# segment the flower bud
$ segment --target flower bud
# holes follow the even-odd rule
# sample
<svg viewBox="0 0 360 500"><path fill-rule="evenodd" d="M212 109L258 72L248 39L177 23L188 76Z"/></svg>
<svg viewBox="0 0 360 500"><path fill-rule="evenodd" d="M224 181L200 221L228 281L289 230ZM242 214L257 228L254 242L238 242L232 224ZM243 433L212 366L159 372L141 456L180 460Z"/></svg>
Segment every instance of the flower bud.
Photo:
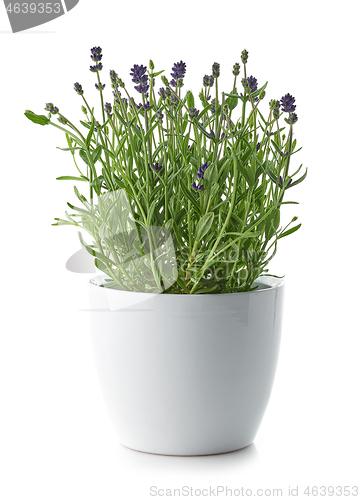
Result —
<svg viewBox="0 0 360 500"><path fill-rule="evenodd" d="M239 63L235 63L233 67L233 74L234 76L238 76L240 72L240 67Z"/></svg>
<svg viewBox="0 0 360 500"><path fill-rule="evenodd" d="M244 49L241 54L241 59L244 65L245 64L246 64L248 60L248 56L249 54L247 50L245 49Z"/></svg>
<svg viewBox="0 0 360 500"><path fill-rule="evenodd" d="M67 121L65 117L60 114L58 118L58 121L62 124L66 125L67 123Z"/></svg>

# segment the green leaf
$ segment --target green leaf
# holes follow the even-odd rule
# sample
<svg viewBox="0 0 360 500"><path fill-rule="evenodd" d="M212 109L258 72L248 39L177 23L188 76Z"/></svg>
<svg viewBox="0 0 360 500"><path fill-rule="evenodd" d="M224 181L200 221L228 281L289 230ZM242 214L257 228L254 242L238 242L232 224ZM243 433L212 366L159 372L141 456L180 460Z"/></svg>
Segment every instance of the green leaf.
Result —
<svg viewBox="0 0 360 500"><path fill-rule="evenodd" d="M144 138L144 142L148 142L147 141L149 138L154 129L158 126L158 122L156 120L155 122L152 126L146 133L145 137Z"/></svg>
<svg viewBox="0 0 360 500"><path fill-rule="evenodd" d="M281 235L277 238L280 239L293 233L297 231L301 226L301 224L298 224L298 225L280 234Z"/></svg>
<svg viewBox="0 0 360 500"><path fill-rule="evenodd" d="M202 127L198 121L194 121L194 123L197 127L207 138L215 140L215 138L208 132ZM202 111L204 111L207 109L205 108L206 109Z"/></svg>
<svg viewBox="0 0 360 500"><path fill-rule="evenodd" d="M262 91L267 87L268 82L266 82L263 86L256 91L252 93L251 94L252 98L259 96Z"/></svg>
<svg viewBox="0 0 360 500"><path fill-rule="evenodd" d="M93 164L95 164L97 162L101 155L102 150L102 146L100 144L92 153L91 155Z"/></svg>
<svg viewBox="0 0 360 500"><path fill-rule="evenodd" d="M266 218L265 231L265 235L268 240L270 240L275 233L280 223L280 210L277 208L272 212L271 217Z"/></svg>
<svg viewBox="0 0 360 500"><path fill-rule="evenodd" d="M182 191L185 196L185 197L189 199L195 211L200 214L201 213L199 204L192 192L190 192L190 191L181 179L179 177L180 186Z"/></svg>
<svg viewBox="0 0 360 500"><path fill-rule="evenodd" d="M29 120L36 124L43 125L41 126L47 125L50 123L50 119L43 115L37 115L31 111L30 110L26 110L24 114Z"/></svg>
<svg viewBox="0 0 360 500"><path fill-rule="evenodd" d="M89 160L87 154L85 150L81 149L79 152L79 154L82 160L88 165L89 165Z"/></svg>
<svg viewBox="0 0 360 500"><path fill-rule="evenodd" d="M91 142L92 136L94 131L95 123L94 119L92 119L92 121L91 125L90 130L86 139L86 145L89 149L89 146Z"/></svg>
<svg viewBox="0 0 360 500"><path fill-rule="evenodd" d="M53 218L58 222L51 224L52 226L69 225L74 225L74 223L72 222L57 218Z"/></svg>
<svg viewBox="0 0 360 500"><path fill-rule="evenodd" d="M305 172L300 178L293 182L288 186L285 188L288 189L300 183L306 178L307 174L307 168Z"/></svg>
<svg viewBox="0 0 360 500"><path fill-rule="evenodd" d="M100 189L104 180L104 177L101 175L100 175L91 182L90 185L96 189L97 193L100 192Z"/></svg>
<svg viewBox="0 0 360 500"><path fill-rule="evenodd" d="M103 145L102 144L102 148L109 156L115 160L116 158L114 154L106 147Z"/></svg>
<svg viewBox="0 0 360 500"><path fill-rule="evenodd" d="M95 258L94 262L97 269L98 269L102 272L106 274L108 274L108 269L106 265L100 260L97 258Z"/></svg>
<svg viewBox="0 0 360 500"><path fill-rule="evenodd" d="M64 151L69 151L74 152L74 151L82 149L83 148L78 147L74 147L64 148L57 147L57 149Z"/></svg>
<svg viewBox="0 0 360 500"><path fill-rule="evenodd" d="M280 155L282 152L282 151L279 147L274 140L271 140L272 143L275 148Z"/></svg>
<svg viewBox="0 0 360 500"><path fill-rule="evenodd" d="M210 213L205 214L199 221L196 228L195 236L195 240L200 241L201 241L211 228L214 218L214 213L212 212L208 212Z"/></svg>
<svg viewBox="0 0 360 500"><path fill-rule="evenodd" d="M236 107L238 104L237 93L236 95L235 93L236 97L232 96L227 98L226 101L225 101L231 111L236 108ZM235 87L235 92L237 92L236 88Z"/></svg>
<svg viewBox="0 0 360 500"><path fill-rule="evenodd" d="M194 96L192 92L190 91L188 91L186 95L187 104L189 108L192 107L194 107L195 103Z"/></svg>
<svg viewBox="0 0 360 500"><path fill-rule="evenodd" d="M216 182L218 177L218 170L216 164L211 164L207 169L204 174L204 180L208 181L212 187Z"/></svg>
<svg viewBox="0 0 360 500"><path fill-rule="evenodd" d="M55 179L58 180L67 180L82 181L86 182L88 179L84 177L85 178L73 176L62 176Z"/></svg>
<svg viewBox="0 0 360 500"><path fill-rule="evenodd" d="M153 74L153 77L155 77L163 73L165 70L162 70Z"/></svg>
<svg viewBox="0 0 360 500"><path fill-rule="evenodd" d="M81 120L80 121L80 122L85 128L90 129L91 127L91 125Z"/></svg>
<svg viewBox="0 0 360 500"><path fill-rule="evenodd" d="M255 171L249 166L245 167L240 159L238 159L238 167L241 173L242 173L250 187L252 187L254 185L255 181Z"/></svg>

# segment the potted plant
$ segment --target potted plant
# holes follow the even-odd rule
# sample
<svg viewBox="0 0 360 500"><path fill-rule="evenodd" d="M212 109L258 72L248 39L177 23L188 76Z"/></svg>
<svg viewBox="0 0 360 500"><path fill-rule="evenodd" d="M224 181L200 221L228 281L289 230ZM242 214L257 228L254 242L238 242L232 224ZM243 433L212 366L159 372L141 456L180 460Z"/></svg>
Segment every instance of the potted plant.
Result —
<svg viewBox="0 0 360 500"><path fill-rule="evenodd" d="M52 103L46 104L47 117L26 110L25 115L34 123L53 126L63 132L78 175L61 177L88 186L87 192L74 187L78 206L70 205L65 219L56 219L55 225L72 225L78 227L81 242L102 274L89 283L92 308L92 331L94 350L104 397L123 444L138 451L170 455L203 455L224 453L244 448L252 443L261 421L271 392L279 348L284 285L282 279L268 273L268 264L275 254L280 239L298 230L301 224L293 225L297 218L282 224L281 205L295 202L287 200L288 191L304 180L306 173L292 167L292 157L297 151L292 129L297 121L295 100L290 94L271 100L266 115L260 108L265 96L266 83L259 88L256 78L248 75L248 51L241 52L242 69L238 62L233 66L234 84L228 93L219 91L220 65L214 62L210 75L205 75L197 102L191 91L183 92L186 64L181 61L173 65L170 80L150 62L148 66L134 65L130 73L137 97L131 96L127 87L114 70L110 71L110 92L100 78L103 68L101 47L93 47L91 51L92 66L101 105L100 112L89 104L81 84L75 83L74 88L82 101L83 118L77 126ZM156 87L161 77L162 87Z"/></svg>

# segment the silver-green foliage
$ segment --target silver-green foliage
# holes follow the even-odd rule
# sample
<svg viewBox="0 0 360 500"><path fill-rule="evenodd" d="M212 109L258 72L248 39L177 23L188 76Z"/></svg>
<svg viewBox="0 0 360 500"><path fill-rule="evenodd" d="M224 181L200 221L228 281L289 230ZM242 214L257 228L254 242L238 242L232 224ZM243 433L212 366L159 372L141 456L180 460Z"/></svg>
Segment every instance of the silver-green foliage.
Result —
<svg viewBox="0 0 360 500"><path fill-rule="evenodd" d="M74 187L81 206L69 205L72 213L66 213L66 219L57 219L55 225L74 225L88 233L92 240L89 244L80 236L85 248L94 256L96 266L114 282L126 289L135 291L195 294L202 293L226 293L252 290L255 279L268 271L267 267L276 252L278 240L296 231L301 224L293 226L296 216L285 226L281 225L281 205L294 202L284 200L287 191L301 182L307 174L299 174L302 166L291 173L292 156L297 153L292 124L281 126L281 112L274 115L272 103L267 118L260 112L259 105L264 97L266 84L252 94L246 84L240 94L236 87L236 76L231 93L219 92L216 77L214 103L209 103L209 88L203 88L199 95L202 109L196 117L189 119L189 109L196 103L190 90L182 97L180 88L167 87L170 97L157 97L154 88L159 74L149 69L149 109L137 108L125 87L114 86L113 112L99 118L84 98L84 120L80 121L82 131L63 115L59 116L60 126L48 117L27 111L26 116L36 124L53 126L65 132L68 145L64 150L71 153L79 175L63 176L58 179L78 181L90 185L88 198ZM205 161L208 165L202 181L203 191L193 188L197 173ZM128 95L127 105L120 90ZM155 163L161 166L160 171L152 167ZM159 111L164 116L163 121L158 119ZM103 89L100 94L103 103Z"/></svg>

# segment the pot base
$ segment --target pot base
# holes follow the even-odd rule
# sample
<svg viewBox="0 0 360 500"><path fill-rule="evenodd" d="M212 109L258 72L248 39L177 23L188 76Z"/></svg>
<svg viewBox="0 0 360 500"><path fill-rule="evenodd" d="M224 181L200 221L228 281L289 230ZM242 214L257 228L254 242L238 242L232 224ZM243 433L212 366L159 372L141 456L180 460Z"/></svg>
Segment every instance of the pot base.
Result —
<svg viewBox="0 0 360 500"><path fill-rule="evenodd" d="M234 453L243 450L249 447L252 443L242 448L234 450L224 452L208 454L192 455L179 455L165 454L149 452L134 449L120 443L121 445L130 450L135 451L140 453L149 454L160 456L181 457L192 457L213 456L232 453Z"/></svg>

